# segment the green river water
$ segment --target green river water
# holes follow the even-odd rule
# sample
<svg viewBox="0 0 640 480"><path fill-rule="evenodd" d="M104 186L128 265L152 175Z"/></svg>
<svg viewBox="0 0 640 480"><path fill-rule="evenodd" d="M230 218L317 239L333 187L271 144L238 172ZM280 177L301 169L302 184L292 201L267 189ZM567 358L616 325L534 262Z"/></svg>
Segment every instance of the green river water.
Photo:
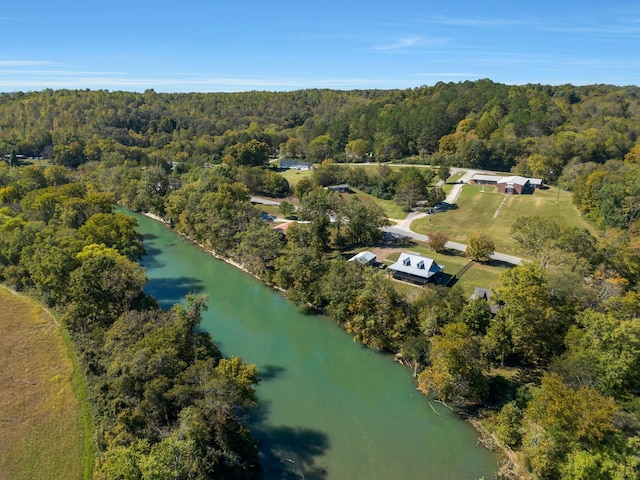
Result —
<svg viewBox="0 0 640 480"><path fill-rule="evenodd" d="M203 314L202 327L211 333L226 356L241 356L244 361L257 364L262 378L258 391L260 406L252 421L252 430L260 445L260 456L265 478L343 479L347 480L462 479L492 478L497 468L497 457L477 444L477 434L468 424L437 403L430 406L414 386L408 372L386 355L376 353L356 343L336 325L323 316L305 314L281 295L245 273L213 257L156 221L136 214L148 255L143 260L149 280L146 291L157 298L165 309L182 300L188 292L209 295L208 311Z"/></svg>

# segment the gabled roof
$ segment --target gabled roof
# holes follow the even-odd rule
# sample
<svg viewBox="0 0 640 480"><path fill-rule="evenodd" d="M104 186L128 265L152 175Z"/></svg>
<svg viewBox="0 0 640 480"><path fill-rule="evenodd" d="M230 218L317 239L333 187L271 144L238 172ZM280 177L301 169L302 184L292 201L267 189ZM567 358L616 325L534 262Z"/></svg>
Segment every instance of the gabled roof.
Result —
<svg viewBox="0 0 640 480"><path fill-rule="evenodd" d="M365 251L361 252L360 252L349 259L348 261L355 261L361 264L366 265L371 263L375 261L376 259L376 255L371 252Z"/></svg>
<svg viewBox="0 0 640 480"><path fill-rule="evenodd" d="M408 274L427 279L443 270L433 259L419 255L405 253L401 253L399 259L392 265L388 267L391 270Z"/></svg>
<svg viewBox="0 0 640 480"><path fill-rule="evenodd" d="M530 180L531 179L520 176L508 176L510 177L505 177L501 178L498 182L499 184L506 183L504 184L509 184L526 185Z"/></svg>
<svg viewBox="0 0 640 480"><path fill-rule="evenodd" d="M471 297L472 300L479 299L483 299L488 300L491 295L491 291L487 288L481 287L476 286L473 294Z"/></svg>
<svg viewBox="0 0 640 480"><path fill-rule="evenodd" d="M477 300L481 299L486 300L488 303L491 296L491 292L490 289L476 286L473 295L471 296L471 300ZM500 307L499 305L489 303L489 307L490 311L493 315L497 314Z"/></svg>

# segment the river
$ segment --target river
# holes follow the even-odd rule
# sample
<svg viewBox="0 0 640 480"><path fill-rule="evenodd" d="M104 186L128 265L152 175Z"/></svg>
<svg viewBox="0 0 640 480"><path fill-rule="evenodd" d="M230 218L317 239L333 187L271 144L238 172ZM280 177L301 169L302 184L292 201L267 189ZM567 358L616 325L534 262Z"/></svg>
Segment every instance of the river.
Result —
<svg viewBox="0 0 640 480"><path fill-rule="evenodd" d="M416 391L408 372L388 356L374 352L357 343L326 317L305 313L287 301L281 294L234 267L216 259L156 221L140 215L136 215L148 255L143 260L149 280L146 292L156 297L164 308L182 301L189 292L209 295L208 311L203 313L202 328L210 332L226 356L241 356L245 362L256 363L261 373L261 382L257 389L260 405L252 420L252 430L260 446L260 457L266 479L298 478L313 479L385 480L424 479L461 479L494 478L498 457L477 444L477 434L469 425L447 409L437 404L430 404Z"/></svg>

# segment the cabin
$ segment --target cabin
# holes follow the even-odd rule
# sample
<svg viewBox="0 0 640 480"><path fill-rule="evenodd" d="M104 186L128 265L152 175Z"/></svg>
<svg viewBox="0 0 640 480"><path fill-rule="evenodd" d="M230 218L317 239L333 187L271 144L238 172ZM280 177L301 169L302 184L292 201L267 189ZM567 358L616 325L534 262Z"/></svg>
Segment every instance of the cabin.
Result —
<svg viewBox="0 0 640 480"><path fill-rule="evenodd" d="M433 259L419 255L406 253L402 253L397 261L387 268L392 274L394 279L405 281L420 285L424 285L429 282L435 282L443 270Z"/></svg>
<svg viewBox="0 0 640 480"><path fill-rule="evenodd" d="M301 170L301 171L306 170L313 170L313 166L312 163L304 161L293 159L284 159L280 161L280 168L286 169Z"/></svg>
<svg viewBox="0 0 640 480"><path fill-rule="evenodd" d="M375 265L377 256L373 253L368 251L360 252L349 259L348 261L353 261L358 263L362 265L371 266Z"/></svg>

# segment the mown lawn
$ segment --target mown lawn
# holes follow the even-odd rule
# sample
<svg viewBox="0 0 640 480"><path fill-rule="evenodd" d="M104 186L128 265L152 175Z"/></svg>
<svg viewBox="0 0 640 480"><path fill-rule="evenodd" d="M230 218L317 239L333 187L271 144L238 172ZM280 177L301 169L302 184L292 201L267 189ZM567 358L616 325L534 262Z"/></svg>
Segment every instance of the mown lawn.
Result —
<svg viewBox="0 0 640 480"><path fill-rule="evenodd" d="M288 181L291 188L293 189L301 179L305 178L309 178L312 174L312 170L303 170L287 169L277 172L281 175Z"/></svg>
<svg viewBox="0 0 640 480"><path fill-rule="evenodd" d="M85 450L85 432L81 405L73 390L74 368L60 329L49 314L33 302L0 288L0 332L0 356L1 360L0 383L0 479L76 479L89 478L91 473L87 467L87 456L92 453Z"/></svg>
<svg viewBox="0 0 640 480"><path fill-rule="evenodd" d="M520 217L529 216L556 217L560 219L562 224L593 230L591 226L582 219L579 212L572 202L572 194L560 190L559 195L557 189L537 190L533 195L505 195L495 192L495 186L464 185L456 208L414 221L411 227L416 232L428 235L429 231L442 231L448 234L450 240L466 244L470 235L477 231L483 231L496 243L496 251L522 256L517 244L510 234L512 224Z"/></svg>
<svg viewBox="0 0 640 480"><path fill-rule="evenodd" d="M386 216L391 219L396 219L400 220L407 217L408 212L404 211L403 207L399 206L396 202L392 200L388 200L380 199L374 196L360 190L353 188L350 189L364 200L369 201L375 203L381 207L384 211Z"/></svg>

